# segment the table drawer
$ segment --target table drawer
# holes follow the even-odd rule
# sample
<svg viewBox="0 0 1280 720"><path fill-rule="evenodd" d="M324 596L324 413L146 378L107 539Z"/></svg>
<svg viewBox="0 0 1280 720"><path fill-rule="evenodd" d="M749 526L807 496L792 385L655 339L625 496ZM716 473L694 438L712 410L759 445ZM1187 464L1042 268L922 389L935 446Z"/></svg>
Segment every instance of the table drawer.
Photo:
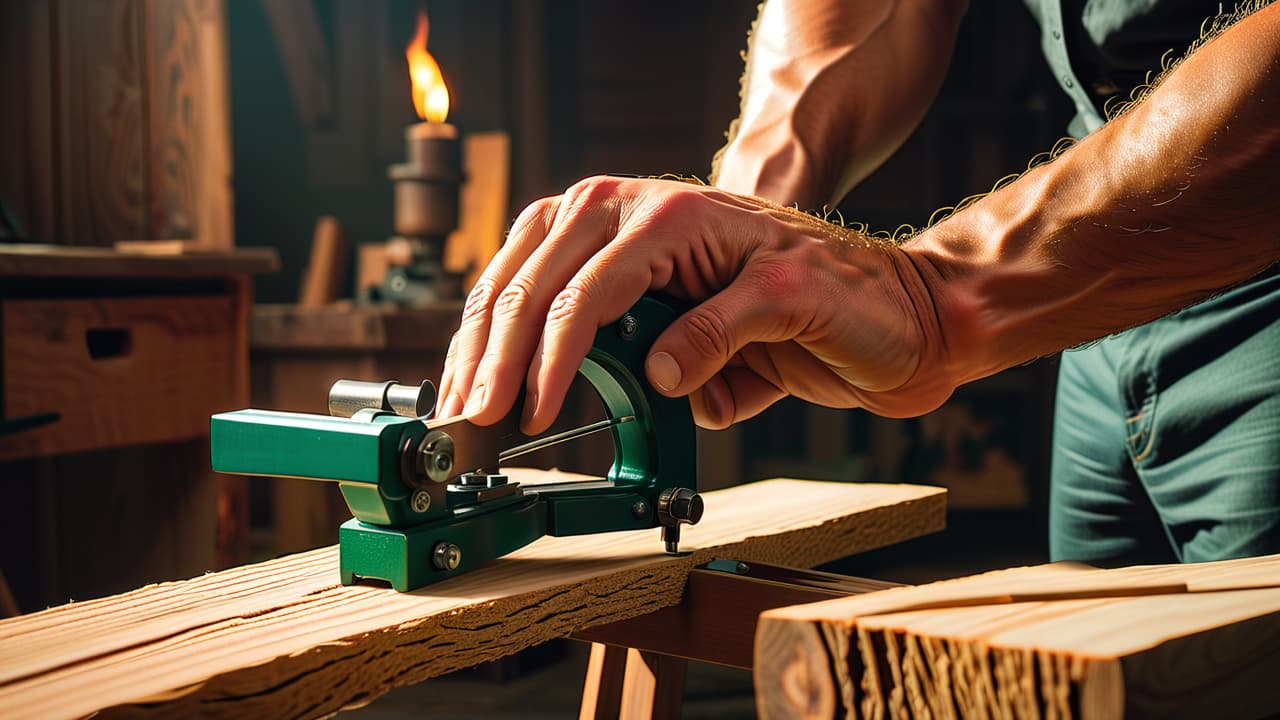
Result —
<svg viewBox="0 0 1280 720"><path fill-rule="evenodd" d="M209 414L229 409L236 401L234 317L232 299L225 296L177 296L165 297L0 301L0 373L4 374L0 397L5 419L57 412L62 417L52 424L0 437L0 460L136 444L166 442L207 435Z"/></svg>

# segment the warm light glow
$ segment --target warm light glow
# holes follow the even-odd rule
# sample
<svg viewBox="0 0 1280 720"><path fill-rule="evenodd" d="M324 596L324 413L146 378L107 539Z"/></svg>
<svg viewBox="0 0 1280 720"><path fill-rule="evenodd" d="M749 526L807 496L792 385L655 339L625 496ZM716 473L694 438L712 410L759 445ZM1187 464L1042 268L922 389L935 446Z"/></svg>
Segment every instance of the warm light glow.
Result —
<svg viewBox="0 0 1280 720"><path fill-rule="evenodd" d="M449 95L440 70L435 60L427 51L427 42L429 25L425 9L419 9L417 32L406 49L406 54L412 86L413 101L417 114L421 119L431 122L442 122L446 120L449 108Z"/></svg>

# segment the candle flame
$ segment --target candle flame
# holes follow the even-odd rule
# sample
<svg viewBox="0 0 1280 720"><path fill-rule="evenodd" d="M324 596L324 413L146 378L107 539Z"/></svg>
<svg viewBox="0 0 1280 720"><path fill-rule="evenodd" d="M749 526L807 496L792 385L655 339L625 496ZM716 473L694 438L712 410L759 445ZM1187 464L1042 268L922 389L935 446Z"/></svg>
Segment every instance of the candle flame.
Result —
<svg viewBox="0 0 1280 720"><path fill-rule="evenodd" d="M421 119L431 122L442 122L446 120L449 108L449 94L438 65L433 57L427 50L427 43L429 24L425 9L419 8L416 33L406 49L406 55L412 87L412 96L415 109Z"/></svg>

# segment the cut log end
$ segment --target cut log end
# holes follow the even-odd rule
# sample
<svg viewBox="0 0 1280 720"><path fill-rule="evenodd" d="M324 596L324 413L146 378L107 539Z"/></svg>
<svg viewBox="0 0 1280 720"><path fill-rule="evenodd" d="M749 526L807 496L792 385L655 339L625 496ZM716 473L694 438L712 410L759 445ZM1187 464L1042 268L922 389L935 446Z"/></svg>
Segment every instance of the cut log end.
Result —
<svg viewBox="0 0 1280 720"><path fill-rule="evenodd" d="M782 718L826 719L834 717L837 703L836 684L830 656L817 627L811 623L777 621L762 617L757 632L754 671L754 679L757 690L757 711L762 719Z"/></svg>

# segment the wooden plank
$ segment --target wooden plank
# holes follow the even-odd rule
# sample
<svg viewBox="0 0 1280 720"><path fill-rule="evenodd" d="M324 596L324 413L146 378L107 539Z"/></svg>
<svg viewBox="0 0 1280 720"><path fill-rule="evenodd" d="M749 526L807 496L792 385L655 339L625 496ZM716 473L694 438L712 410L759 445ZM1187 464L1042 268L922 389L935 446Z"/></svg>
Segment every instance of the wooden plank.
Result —
<svg viewBox="0 0 1280 720"><path fill-rule="evenodd" d="M235 250L216 250L188 253L181 255L161 255L121 252L106 248L57 246L41 244L7 244L0 247L0 277L161 277L220 277L232 274L276 272L280 267L279 257L274 248L243 248Z"/></svg>
<svg viewBox="0 0 1280 720"><path fill-rule="evenodd" d="M350 251L349 240L345 229L337 218L326 215L318 218L314 231L310 258L303 275L298 305L305 308L322 307L338 300L345 280Z"/></svg>
<svg viewBox="0 0 1280 720"><path fill-rule="evenodd" d="M510 654L541 642L598 624L636 616L678 602L688 572L696 565L721 557L804 567L941 529L946 495L937 488L773 480L706 494L705 520L686 530L680 558L663 554L656 530L562 538L548 537L469 574L408 594L374 586L337 586L337 551L328 548L181 582L149 587L121 596L75 604L0 622L0 707L20 707L32 717L73 717L104 709L140 715L319 716L365 702L393 687ZM555 473L530 473L520 477L555 479Z"/></svg>
<svg viewBox="0 0 1280 720"><path fill-rule="evenodd" d="M499 249L510 221L509 194L510 140L506 132L470 133L463 138L464 169L466 180L460 194L460 222L458 230L449 237L445 253L445 265L450 271L466 273L464 291L470 289Z"/></svg>
<svg viewBox="0 0 1280 720"><path fill-rule="evenodd" d="M756 645L758 707L763 717L803 715L811 698L837 697L850 718L906 715L1034 717L1207 716L1259 716L1280 710L1273 686L1280 669L1280 555L1220 562L1098 570L1071 562L1007 570L961 579L770 611L761 616Z"/></svg>
<svg viewBox="0 0 1280 720"><path fill-rule="evenodd" d="M148 143L149 221L146 232L114 239L161 238L187 238L200 247L228 249L234 246L230 117L230 100L227 78L229 69L224 0L144 0L139 3L146 49L141 60L146 79L146 101L149 111Z"/></svg>

